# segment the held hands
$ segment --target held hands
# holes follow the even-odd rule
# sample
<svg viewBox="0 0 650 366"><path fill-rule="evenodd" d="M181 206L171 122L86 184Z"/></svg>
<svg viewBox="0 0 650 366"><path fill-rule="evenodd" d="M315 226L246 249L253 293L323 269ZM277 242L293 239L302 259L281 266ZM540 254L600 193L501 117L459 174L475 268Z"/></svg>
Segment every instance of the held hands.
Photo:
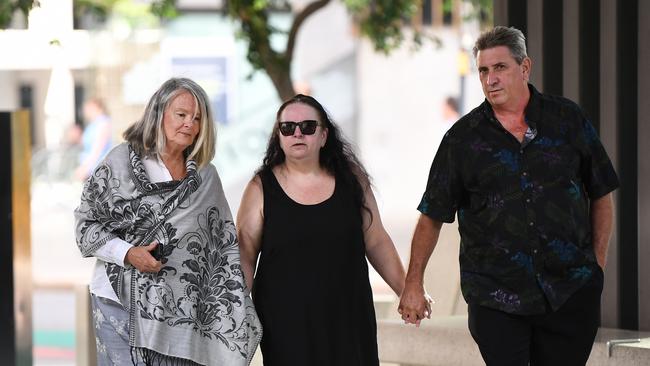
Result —
<svg viewBox="0 0 650 366"><path fill-rule="evenodd" d="M430 318L431 314L431 306L434 302L432 298L426 293L422 284L406 283L400 301L398 310L406 324L411 323L419 327L421 320L425 318Z"/></svg>
<svg viewBox="0 0 650 366"><path fill-rule="evenodd" d="M155 273L159 272L162 266L162 263L154 258L152 254L158 244L156 241L155 241L146 246L139 246L130 248L127 252L125 259L125 264L130 264L132 265L141 272L148 273Z"/></svg>

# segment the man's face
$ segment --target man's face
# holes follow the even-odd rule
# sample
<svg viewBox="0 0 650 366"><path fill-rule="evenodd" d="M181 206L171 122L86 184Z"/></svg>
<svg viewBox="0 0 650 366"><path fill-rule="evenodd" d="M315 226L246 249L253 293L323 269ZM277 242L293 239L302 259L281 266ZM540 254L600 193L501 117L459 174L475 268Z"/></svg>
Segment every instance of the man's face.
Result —
<svg viewBox="0 0 650 366"><path fill-rule="evenodd" d="M529 58L525 58L519 65L511 54L509 48L505 46L498 46L493 48L478 51L477 56L477 62L479 74L484 94L489 102L493 107L506 107L510 105L515 105L519 99L526 94L527 84L529 77L531 63Z"/></svg>

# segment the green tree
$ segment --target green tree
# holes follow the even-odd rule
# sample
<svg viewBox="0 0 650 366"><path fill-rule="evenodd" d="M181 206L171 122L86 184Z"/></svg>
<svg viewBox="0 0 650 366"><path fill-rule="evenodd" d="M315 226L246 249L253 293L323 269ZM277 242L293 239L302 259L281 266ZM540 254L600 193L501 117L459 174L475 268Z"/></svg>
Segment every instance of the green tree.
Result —
<svg viewBox="0 0 650 366"><path fill-rule="evenodd" d="M239 25L238 35L248 44L247 59L255 69L265 71L270 78L280 98L283 100L295 95L291 73L294 51L298 32L306 20L315 13L329 4L333 0L315 0L300 9L293 9L290 0L225 0L225 13ZM377 50L387 53L401 44L404 38L403 33L404 25L418 10L420 0L338 0L343 2L357 24L361 35L369 38ZM0 8L0 27L6 28L17 8L27 14L32 7L37 5L37 0L2 0ZM75 11L89 11L102 19L114 10L116 0L75 0ZM294 13L293 21L289 29L282 30L271 25L269 20L272 9L284 9ZM162 17L172 17L176 15L176 0L151 0L151 11ZM271 45L271 38L279 34L284 34L287 40L282 50L274 49ZM414 31L414 40L420 43L420 34Z"/></svg>
<svg viewBox="0 0 650 366"><path fill-rule="evenodd" d="M27 17L28 13L34 6L38 6L38 0L0 0L0 29L6 29L10 24L14 16L18 11L22 12L25 17Z"/></svg>
<svg viewBox="0 0 650 366"><path fill-rule="evenodd" d="M308 18L329 4L333 0L314 0L299 9L294 9L291 0L226 0L224 11L239 27L238 35L247 43L247 58L255 70L263 70L270 78L281 100L289 98L295 94L291 72L295 46L299 30ZM404 40L404 27L418 11L422 0L338 0L345 4L350 14L356 23L361 35L368 38L379 52L388 53L400 45ZM117 9L117 5L125 0L75 0L75 11L91 12L102 19ZM9 23L14 13L19 10L26 14L34 6L38 6L38 0L0 0L0 28L4 29ZM170 18L176 16L176 0L150 0L150 11L163 18ZM295 15L289 29L278 29L271 24L269 19L272 12L280 9L290 11ZM491 14L491 0L462 0L471 3L484 14ZM286 41L281 49L274 49L271 44L271 39L278 35L285 35ZM417 46L421 43L422 37L420 32L413 28L413 40Z"/></svg>
<svg viewBox="0 0 650 366"><path fill-rule="evenodd" d="M292 9L291 1L273 0L227 0L226 7L227 15L239 25L239 36L248 43L247 59L256 70L264 70L270 78L281 100L286 100L295 94L291 71L297 35L304 22L315 13L329 4L332 0L315 0L300 9ZM361 35L369 38L377 50L387 53L401 44L404 38L403 33L404 25L417 11L421 0L342 0L358 25ZM272 26L269 21L271 9L288 9L295 15L289 30L282 30ZM287 35L283 49L274 49L271 45L271 38L278 34ZM414 40L419 43L419 32L414 32ZM159 0L163 3L173 4L175 0Z"/></svg>

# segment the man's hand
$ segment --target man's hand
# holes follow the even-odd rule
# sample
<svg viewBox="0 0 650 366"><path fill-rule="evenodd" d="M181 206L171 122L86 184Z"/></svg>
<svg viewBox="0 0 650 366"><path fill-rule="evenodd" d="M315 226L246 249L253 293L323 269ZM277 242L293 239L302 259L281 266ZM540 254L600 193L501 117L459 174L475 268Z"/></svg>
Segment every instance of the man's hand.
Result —
<svg viewBox="0 0 650 366"><path fill-rule="evenodd" d="M161 262L156 260L151 254L158 244L155 241L146 246L131 247L127 252L125 260L125 264L130 264L132 265L141 272L146 273L155 273L159 272L162 266Z"/></svg>
<svg viewBox="0 0 650 366"><path fill-rule="evenodd" d="M423 285L420 283L406 283L400 301L398 310L406 324L411 323L419 327L421 320L425 318L430 318L431 314L431 306L434 302L424 289Z"/></svg>

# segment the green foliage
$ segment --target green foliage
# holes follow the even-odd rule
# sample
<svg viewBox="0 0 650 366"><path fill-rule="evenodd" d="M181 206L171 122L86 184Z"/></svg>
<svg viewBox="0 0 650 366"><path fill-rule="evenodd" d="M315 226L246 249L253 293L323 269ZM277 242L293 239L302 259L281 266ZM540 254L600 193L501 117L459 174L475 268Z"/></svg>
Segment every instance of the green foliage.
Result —
<svg viewBox="0 0 650 366"><path fill-rule="evenodd" d="M40 6L38 0L0 0L0 29L5 29L9 26L14 15L16 11L20 11L27 17L30 10L34 7Z"/></svg>
<svg viewBox="0 0 650 366"><path fill-rule="evenodd" d="M405 21L409 21L417 12L420 4L420 0L343 0L352 15L359 26L362 35L368 38L373 44L376 50L387 53L399 46L404 39L403 32ZM415 31L414 41L418 43L421 38L419 33Z"/></svg>
<svg viewBox="0 0 650 366"><path fill-rule="evenodd" d="M469 14L466 14L466 19L478 19L482 29L493 26L493 4L494 0L462 0L468 2L473 5Z"/></svg>
<svg viewBox="0 0 650 366"><path fill-rule="evenodd" d="M107 19L114 5L117 0L75 0L73 5L74 11L76 17L80 17L85 14L91 14L99 20L103 22Z"/></svg>
<svg viewBox="0 0 650 366"><path fill-rule="evenodd" d="M238 37L245 40L248 44L247 59L255 69L264 69L270 58L279 65L283 64L281 57L276 51L271 48L270 41L273 34L280 32L277 28L272 27L269 23L269 1L265 0L229 0L226 4L227 15L239 23L240 29L238 32Z"/></svg>
<svg viewBox="0 0 650 366"><path fill-rule="evenodd" d="M117 17L128 23L131 28L154 28L159 26L159 18L153 13L154 3L150 4L143 2L138 2L130 0L103 0L109 2L113 2L111 13ZM170 16L174 16L175 12L170 12L162 9L163 13L161 14L170 14Z"/></svg>
<svg viewBox="0 0 650 366"><path fill-rule="evenodd" d="M106 21L109 16L113 16L127 23L132 28L150 28L159 26L159 20L162 18L172 18L176 16L175 0L158 0L150 3L145 1L121 0L74 0L74 8L75 16L79 18L85 15L91 15L101 22Z"/></svg>
<svg viewBox="0 0 650 366"><path fill-rule="evenodd" d="M248 43L247 58L255 69L264 69L269 66L265 62L276 62L276 67L289 71L291 60L281 56L285 50L272 50L270 44L270 39L273 35L284 31L273 28L269 23L270 9L290 9L290 4L286 1L256 0L230 0L226 2L227 13L229 17L239 24L240 28L238 35ZM360 33L371 41L377 50L387 53L400 45L403 40L403 28L405 20L409 20L417 11L420 0L343 0L350 13L358 24ZM420 35L416 33L413 41L420 42Z"/></svg>
<svg viewBox="0 0 650 366"><path fill-rule="evenodd" d="M152 2L150 10L154 14L162 18L172 18L178 15L176 8L175 0L158 0Z"/></svg>
<svg viewBox="0 0 650 366"><path fill-rule="evenodd" d="M264 70L272 79L281 96L291 95L291 66L297 33L305 20L332 1L340 1L344 3L358 27L360 35L369 39L377 51L387 53L403 44L405 27L417 13L422 0L312 0L295 12L294 22L289 30L280 30L270 25L269 18L272 11L292 11L291 0L225 0L224 12L239 25L238 36L248 44L247 58L255 70ZM115 14L125 19L133 26L154 26L157 21L154 16L160 19L171 18L177 15L176 0L153 0L149 2L128 0L74 0L76 15L91 13L103 21L111 14ZM38 4L38 0L0 0L0 29L8 26L15 11L19 10L27 15L30 9ZM468 17L480 19L483 26L491 24L492 8L492 0L462 0L472 4L475 12ZM281 50L274 50L271 46L271 39L281 32L287 39L286 47ZM416 29L412 29L412 42L417 48L425 37ZM450 10L452 1L446 0L442 3L446 11Z"/></svg>

